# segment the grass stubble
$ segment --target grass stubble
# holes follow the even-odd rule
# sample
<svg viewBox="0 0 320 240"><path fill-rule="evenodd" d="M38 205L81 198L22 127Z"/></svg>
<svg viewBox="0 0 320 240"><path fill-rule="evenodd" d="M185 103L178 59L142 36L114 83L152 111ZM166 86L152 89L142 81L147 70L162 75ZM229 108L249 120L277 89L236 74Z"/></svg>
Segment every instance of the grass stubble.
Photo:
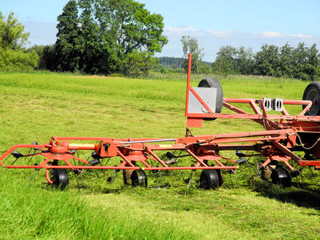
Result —
<svg viewBox="0 0 320 240"><path fill-rule="evenodd" d="M153 179L148 189L124 187L119 177L114 185L107 183L104 179L86 178L84 184L86 188L78 190L75 177L71 177L71 183L68 191L60 192L52 189L46 185L43 172L20 171L0 169L0 222L2 227L0 231L0 239L316 239L320 237L319 196L319 173L307 190L299 189L297 184L287 190L258 180L251 186L247 180L255 173L255 169L240 169L238 173L239 189L231 187L236 184L234 176L225 175L226 183L217 191L205 191L196 188L196 181L190 187L178 183L171 187L158 189ZM51 136L77 136L167 138L184 136L186 120L184 116L185 92L186 84L184 79L174 79L171 75L168 80L88 77L60 74L13 73L0 75L0 119L1 123L0 140L0 148L1 154L15 144L36 142L43 143L48 142ZM308 83L295 80L233 76L220 79L224 90L224 97L235 97L301 99L304 89ZM254 123L237 120L217 120L212 122L205 123L202 129L191 129L195 135L261 130L261 127ZM196 86L200 79L193 75L192 85ZM297 113L301 109L289 108L290 112ZM30 174L36 174L35 181L30 181Z"/></svg>

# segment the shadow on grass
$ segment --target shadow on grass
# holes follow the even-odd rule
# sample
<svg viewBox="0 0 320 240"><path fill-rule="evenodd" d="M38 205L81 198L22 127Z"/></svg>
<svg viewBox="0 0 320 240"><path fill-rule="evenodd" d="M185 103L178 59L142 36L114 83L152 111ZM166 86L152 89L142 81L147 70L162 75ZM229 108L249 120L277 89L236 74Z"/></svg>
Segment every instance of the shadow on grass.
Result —
<svg viewBox="0 0 320 240"><path fill-rule="evenodd" d="M289 188L286 188L279 185L276 185L260 179L261 178L255 178L252 182L255 191L259 193L259 195L270 198L275 199L282 202L295 204L300 207L312 208L320 211L320 190L311 190L307 184L293 186Z"/></svg>

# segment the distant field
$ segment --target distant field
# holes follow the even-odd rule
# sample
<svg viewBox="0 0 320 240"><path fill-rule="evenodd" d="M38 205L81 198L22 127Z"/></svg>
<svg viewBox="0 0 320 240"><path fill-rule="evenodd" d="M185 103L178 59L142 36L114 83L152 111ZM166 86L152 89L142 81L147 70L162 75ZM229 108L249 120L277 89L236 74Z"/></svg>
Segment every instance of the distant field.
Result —
<svg viewBox="0 0 320 240"><path fill-rule="evenodd" d="M76 179L72 178L73 183L67 191L63 192L54 191L46 187L43 172L20 171L0 169L0 222L2 227L0 231L0 239L203 239L320 239L320 199L319 172L308 191L295 188L285 189L258 181L254 186L250 186L247 181L256 172L256 168L249 170L241 168L238 177L240 189L231 187L237 183L226 174L226 184L217 191L206 191L184 185L164 189L150 188L145 189L124 187L120 178L113 184L109 184L103 179L85 178L85 188L79 191L76 186ZM158 79L134 79L111 77L92 77L47 73L0 73L0 127L0 150L1 154L13 145L20 143L48 142L52 136L124 137L171 138L184 136L186 121L184 115L186 80L182 75L159 76ZM233 76L220 78L225 97L261 98L265 97L291 99L301 99L308 82L286 79ZM206 122L202 129L191 129L195 135L258 130L260 126L254 123L237 120L219 120L212 122ZM203 76L192 76L192 85L196 86ZM294 113L301 111L300 106L288 110ZM252 190L259 185L259 191ZM308 179L311 174L306 170ZM35 181L29 181L35 176Z"/></svg>

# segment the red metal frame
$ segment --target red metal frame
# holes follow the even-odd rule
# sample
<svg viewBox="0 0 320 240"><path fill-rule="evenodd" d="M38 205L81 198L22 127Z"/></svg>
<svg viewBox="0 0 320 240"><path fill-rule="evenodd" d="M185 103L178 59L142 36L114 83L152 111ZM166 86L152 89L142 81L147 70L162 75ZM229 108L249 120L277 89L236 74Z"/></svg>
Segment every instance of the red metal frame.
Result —
<svg viewBox="0 0 320 240"><path fill-rule="evenodd" d="M37 145L31 144L19 145L15 145L0 157L0 166L8 168L19 168L52 169L56 168L73 169L119 169L136 170L140 169L147 170L187 170L210 169L237 169L237 166L226 166L220 162L221 157L213 151L196 155L193 144L183 143L177 143L181 139L115 139L111 138L61 137L53 137L49 144ZM6 165L4 161L14 150L23 148L32 149L37 149L39 153L23 155L24 157L37 156L41 155L45 158L40 164L34 165ZM172 151L175 150L180 150L185 152L191 157L194 162L194 166L176 167L170 167L155 153L158 151ZM92 166L87 160L74 156L73 150L86 150L93 151L102 158L121 157L120 166ZM69 141L82 141L87 140L98 142L99 143L85 144L78 143L69 144ZM87 165L74 165L70 163L71 159ZM176 142L169 144L157 145L149 143L164 142ZM217 162L217 166L212 166L208 165L207 161ZM52 165L52 161L59 161L64 165ZM143 166L136 167L136 162L140 162ZM150 159L154 164L147 163Z"/></svg>
<svg viewBox="0 0 320 240"><path fill-rule="evenodd" d="M312 105L312 102L308 100L283 100L283 105L281 115L274 115L268 114L263 103L263 99L223 98L223 105L224 107L234 112L233 114L215 113L195 91L190 83L190 68L188 74L186 107L185 114L187 118L187 127L202 127L203 119L215 119L219 118L226 119L250 119L262 125L267 130L262 132L233 133L229 134L203 136L199 136L192 138L185 139L189 142L211 138L210 144L217 144L231 142L231 143L240 142L251 142L256 144L260 141L267 141L273 148L273 152L264 156L268 158L263 164L264 168L268 164L271 154L273 160L282 161L292 170L294 169L288 162L291 158L301 166L314 166L318 170L320 166L320 161L312 160L303 160L288 149L295 149L297 142L297 136L301 133L308 133L316 136L320 141L320 116L311 116L305 115ZM207 111L203 113L189 113L189 95L193 94ZM301 112L297 115L290 115L284 105L296 105L305 106ZM250 106L254 114L251 114L231 104L233 103L240 104L246 104ZM313 155L320 157L320 145L313 150ZM276 159L281 159L280 155L285 155L286 161ZM262 136L262 138L251 139L252 136ZM302 142L299 144L311 144L308 142ZM279 152L278 157L274 157L277 151ZM316 143L316 147L319 145Z"/></svg>
<svg viewBox="0 0 320 240"><path fill-rule="evenodd" d="M49 169L55 169L59 168L75 170L88 169L145 170L189 170L212 169L236 170L239 166L233 166L237 162L221 155L220 151L241 150L251 150L255 152L252 156L262 155L267 159L260 166L265 167L273 161L283 162L291 170L295 170L289 162L293 159L299 166L315 166L316 170L320 168L320 160L303 160L293 151L302 151L311 152L315 157L320 158L320 124L320 116L304 116L312 105L312 101L290 100L284 100L281 115L268 114L263 103L263 99L247 99L223 98L223 106L235 113L230 114L214 113L201 97L196 93L190 83L191 69L191 56L190 54L188 71L185 114L187 118L187 127L201 127L204 119L216 118L231 119L247 119L255 121L264 127L265 131L246 132L197 136L187 135L181 138L165 139L122 139L98 137L52 137L49 143L40 145L34 144L22 144L13 146L0 157L0 166L7 168L19 168L46 169L46 180L52 184L49 174ZM190 164L183 166L173 166L167 163L165 159L159 153L177 150L183 151ZM94 152L99 159L110 158L117 158L119 162L117 166L107 163L96 165L91 164L91 162L76 155L73 151L87 151ZM18 149L33 149L35 153L18 155L16 159L26 159L32 157L41 156L42 160L38 163L33 165L27 164L16 164L15 160L7 164L6 160ZM194 95L208 112L206 113L189 113L189 94ZM290 115L286 109L285 105L302 105L306 107L297 115ZM231 104L246 104L251 107L253 115ZM303 134L309 134L314 140L310 141Z"/></svg>

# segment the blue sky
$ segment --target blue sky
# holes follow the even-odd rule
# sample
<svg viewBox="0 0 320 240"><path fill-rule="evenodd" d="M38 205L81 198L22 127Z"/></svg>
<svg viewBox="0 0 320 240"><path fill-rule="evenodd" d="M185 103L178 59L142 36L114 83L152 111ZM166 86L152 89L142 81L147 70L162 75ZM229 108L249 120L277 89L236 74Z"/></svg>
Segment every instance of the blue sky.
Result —
<svg viewBox="0 0 320 240"><path fill-rule="evenodd" d="M152 13L160 13L164 18L165 29L164 34L168 37L169 42L158 56L167 56L182 57L183 53L180 40L183 35L189 35L197 39L200 47L204 47L205 60L214 61L217 52L221 46L230 45L234 47L250 47L257 52L263 44L273 44L282 46L287 42L294 47L300 42L304 42L310 46L315 42L320 49L320 0L314 0L137 0L146 4L146 8ZM0 11L6 16L13 10L20 22L25 25L25 31L30 32L29 44L53 44L55 41L57 17L68 0L0 0Z"/></svg>

